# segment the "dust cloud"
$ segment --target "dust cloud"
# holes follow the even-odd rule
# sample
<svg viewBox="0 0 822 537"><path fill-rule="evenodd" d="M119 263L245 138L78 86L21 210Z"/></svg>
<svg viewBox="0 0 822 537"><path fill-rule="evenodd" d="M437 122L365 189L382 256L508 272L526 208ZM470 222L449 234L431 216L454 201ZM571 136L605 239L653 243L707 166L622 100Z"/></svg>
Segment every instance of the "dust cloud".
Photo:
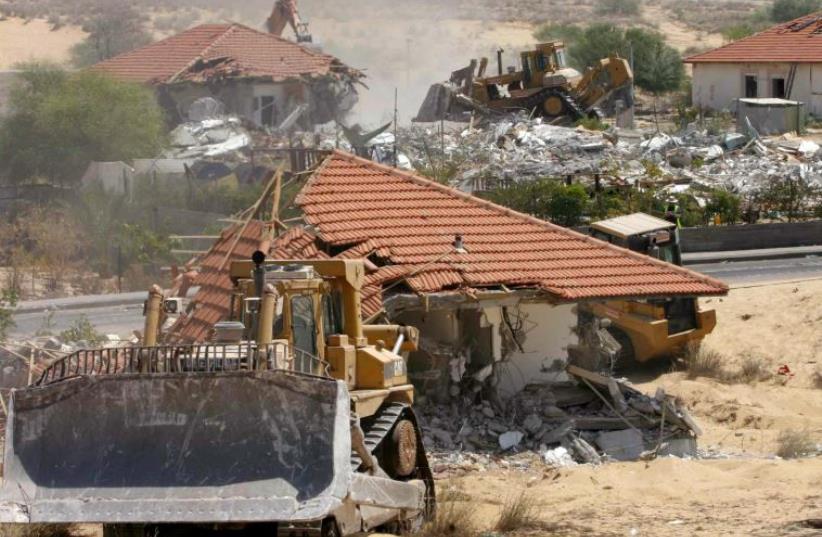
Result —
<svg viewBox="0 0 822 537"><path fill-rule="evenodd" d="M401 123L408 123L415 115L430 85L447 79L452 71L467 65L471 58L486 56L492 61L488 71L495 69L496 50L503 47L505 65L515 65L519 51L533 45L533 26L526 22L503 22L491 20L492 14L485 9L463 10L456 1L412 0L389 2L373 0L298 0L301 16L308 21L316 44L324 51L337 57L346 64L365 71L367 87L360 90L360 101L348 121L370 127L390 121L393 117L395 88L398 96L398 116ZM261 28L274 0L254 0L234 8L243 23ZM288 28L285 37L292 37Z"/></svg>

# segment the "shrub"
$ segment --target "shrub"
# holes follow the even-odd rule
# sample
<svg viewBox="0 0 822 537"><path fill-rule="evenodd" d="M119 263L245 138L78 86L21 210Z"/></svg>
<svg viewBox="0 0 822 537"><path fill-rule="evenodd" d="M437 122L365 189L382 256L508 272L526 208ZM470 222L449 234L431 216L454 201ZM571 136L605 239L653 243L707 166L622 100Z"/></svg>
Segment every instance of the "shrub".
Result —
<svg viewBox="0 0 822 537"><path fill-rule="evenodd" d="M60 339L67 343L86 342L93 346L103 340L103 335L96 331L94 327L85 315L81 315L81 317L77 320L67 329L60 333Z"/></svg>
<svg viewBox="0 0 822 537"><path fill-rule="evenodd" d="M791 458L799 458L813 454L816 450L816 445L813 441L809 430L799 430L790 429L780 431L777 440L777 449L776 454L780 457L788 459Z"/></svg>
<svg viewBox="0 0 822 537"><path fill-rule="evenodd" d="M468 503L451 501L439 501L437 507L436 514L433 520L429 522L416 534L420 537L474 537L477 532L474 521L474 510Z"/></svg>
<svg viewBox="0 0 822 537"><path fill-rule="evenodd" d="M733 224L739 220L741 212L741 201L740 197L725 190L715 189L711 191L705 210L707 214L719 214L721 219L722 223Z"/></svg>
<svg viewBox="0 0 822 537"><path fill-rule="evenodd" d="M740 370L734 376L734 381L750 383L764 381L772 378L773 374L769 369L767 364L761 358L753 357L748 357L743 360Z"/></svg>
<svg viewBox="0 0 822 537"><path fill-rule="evenodd" d="M725 358L722 354L697 343L692 342L686 346L682 357L685 367L686 375L688 379L695 379L699 377L722 379L726 376L724 368Z"/></svg>
<svg viewBox="0 0 822 537"><path fill-rule="evenodd" d="M524 493L518 495L510 498L504 503L498 520L495 526L496 530L504 533L515 532L520 530L533 528L538 523L537 515L538 509L535 501Z"/></svg>
<svg viewBox="0 0 822 537"><path fill-rule="evenodd" d="M640 0L600 0L596 6L595 12L600 15L635 16L640 14Z"/></svg>

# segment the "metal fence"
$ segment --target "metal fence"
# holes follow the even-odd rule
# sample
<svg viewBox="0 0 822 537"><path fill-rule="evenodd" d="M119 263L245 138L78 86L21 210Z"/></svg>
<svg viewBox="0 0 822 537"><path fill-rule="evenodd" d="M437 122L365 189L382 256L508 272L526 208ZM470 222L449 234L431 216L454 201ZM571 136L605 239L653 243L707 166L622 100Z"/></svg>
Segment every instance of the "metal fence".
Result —
<svg viewBox="0 0 822 537"><path fill-rule="evenodd" d="M151 347L129 347L90 349L79 350L55 361L46 368L33 385L42 386L80 376L131 374L192 373L229 371L286 370L301 373L327 375L327 363L308 353L291 347L286 342L276 342L260 347L254 342L237 343L214 343L187 345L163 345Z"/></svg>

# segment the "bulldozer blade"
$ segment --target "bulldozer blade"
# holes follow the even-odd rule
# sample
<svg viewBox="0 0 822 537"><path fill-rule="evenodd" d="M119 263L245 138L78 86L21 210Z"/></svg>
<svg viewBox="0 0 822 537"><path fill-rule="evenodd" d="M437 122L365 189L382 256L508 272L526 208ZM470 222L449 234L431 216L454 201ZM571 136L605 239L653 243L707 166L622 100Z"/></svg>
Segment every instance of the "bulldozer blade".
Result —
<svg viewBox="0 0 822 537"><path fill-rule="evenodd" d="M437 83L430 87L424 100L413 122L433 122L448 119L454 114L454 106L456 94L455 90L447 84Z"/></svg>
<svg viewBox="0 0 822 537"><path fill-rule="evenodd" d="M298 522L321 520L340 507L349 495L352 481L349 395L344 382L278 371L86 376L13 392L9 409L5 453L5 475L0 497L0 522L198 523L275 521Z"/></svg>

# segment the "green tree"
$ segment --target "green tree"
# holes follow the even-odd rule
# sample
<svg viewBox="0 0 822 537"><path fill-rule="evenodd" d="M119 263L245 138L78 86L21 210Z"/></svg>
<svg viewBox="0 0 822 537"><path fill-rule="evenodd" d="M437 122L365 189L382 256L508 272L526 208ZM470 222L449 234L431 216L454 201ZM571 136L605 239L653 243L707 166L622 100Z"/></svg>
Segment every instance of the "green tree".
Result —
<svg viewBox="0 0 822 537"><path fill-rule="evenodd" d="M584 187L580 185L566 185L555 179L547 178L519 183L507 188L501 188L492 192L489 197L495 202L521 212L568 227L579 225L582 221L583 216L587 214L590 207L589 197Z"/></svg>
<svg viewBox="0 0 822 537"><path fill-rule="evenodd" d="M715 214L720 215L721 223L734 224L739 220L740 214L741 201L739 197L725 190L721 190L717 189L712 191L706 204L705 211L708 216Z"/></svg>
<svg viewBox="0 0 822 537"><path fill-rule="evenodd" d="M590 25L583 30L575 41L570 44L569 51L569 57L572 64L579 69L592 66L601 59L607 57L615 52L624 57L629 57L629 47L625 38L625 31L610 23L596 23Z"/></svg>
<svg viewBox="0 0 822 537"><path fill-rule="evenodd" d="M137 85L117 81L102 74L87 71L68 73L54 66L36 64L24 66L18 81L12 89L9 104L10 113L0 122L0 171L10 180L18 182L40 176L53 183L68 184L78 181L90 161L112 161L155 156L164 146L166 130L163 114L150 90Z"/></svg>
<svg viewBox="0 0 822 537"><path fill-rule="evenodd" d="M640 14L640 0L600 0L595 8L595 12L600 15L621 16L635 16Z"/></svg>
<svg viewBox="0 0 822 537"><path fill-rule="evenodd" d="M83 26L83 30L89 34L85 40L73 46L71 50L72 63L77 67L86 67L93 64L145 45L152 42L151 34L144 28L147 18L123 0L110 0L99 3L92 15Z"/></svg>
<svg viewBox="0 0 822 537"><path fill-rule="evenodd" d="M809 14L819 10L822 5L822 1L818 0L775 0L772 5L770 11L770 18L775 22L786 22Z"/></svg>
<svg viewBox="0 0 822 537"><path fill-rule="evenodd" d="M639 28L632 28L625 30L609 23L595 23L583 30L577 40L572 43L569 49L569 55L573 64L580 69L594 65L601 59L615 53L624 58L630 58L633 52L635 82L638 87L658 94L678 89L685 77L685 69L678 52L666 43L663 35L657 32Z"/></svg>

